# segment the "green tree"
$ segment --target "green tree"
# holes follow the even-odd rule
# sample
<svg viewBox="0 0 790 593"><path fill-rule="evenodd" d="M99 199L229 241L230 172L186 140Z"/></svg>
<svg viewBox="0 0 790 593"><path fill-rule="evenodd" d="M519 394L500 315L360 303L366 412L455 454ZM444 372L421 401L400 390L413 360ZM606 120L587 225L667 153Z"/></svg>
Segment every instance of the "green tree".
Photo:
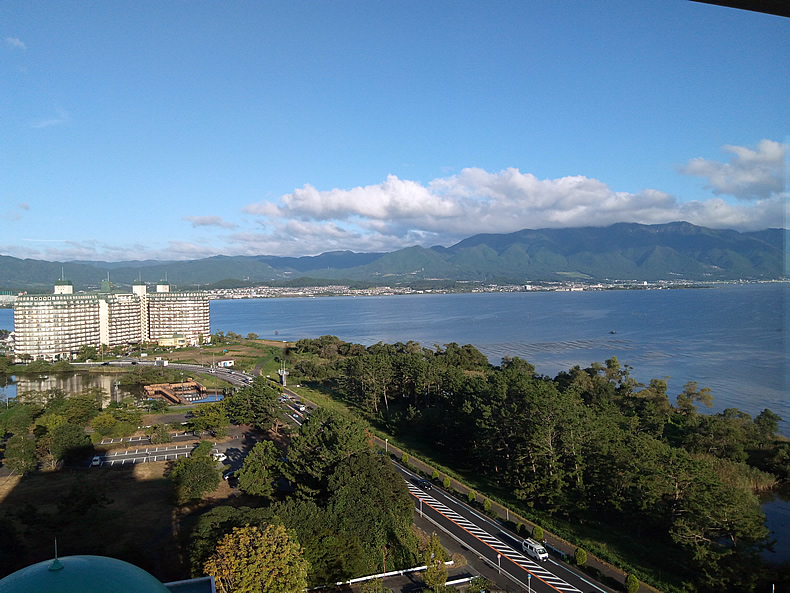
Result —
<svg viewBox="0 0 790 593"><path fill-rule="evenodd" d="M91 426L95 432L103 436L109 436L114 434L118 422L117 420L110 412L104 412L99 414L91 420Z"/></svg>
<svg viewBox="0 0 790 593"><path fill-rule="evenodd" d="M84 362L88 360L92 360L97 358L98 351L96 347L84 345L79 348L77 359L80 362Z"/></svg>
<svg viewBox="0 0 790 593"><path fill-rule="evenodd" d="M191 574L196 577L205 575L203 565L214 552L219 541L235 527L242 527L246 525L254 525L261 526L272 521L273 514L272 507L256 508L221 505L213 508L200 515L195 526L190 535L190 558Z"/></svg>
<svg viewBox="0 0 790 593"><path fill-rule="evenodd" d="M152 399L148 401L148 405L149 411L153 414L165 414L169 409L169 405L164 399L160 399Z"/></svg>
<svg viewBox="0 0 790 593"><path fill-rule="evenodd" d="M263 430L269 430L280 412L279 403L279 391L270 385L268 381L262 377L255 378L252 384L241 389L227 397L223 401L227 415L239 424L248 424Z"/></svg>
<svg viewBox="0 0 790 593"><path fill-rule="evenodd" d="M216 489L221 481L221 477L214 461L210 454L212 444L204 440L194 451L191 457L177 459L169 475L174 484L177 504L181 504L200 499L206 494Z"/></svg>
<svg viewBox="0 0 790 593"><path fill-rule="evenodd" d="M257 443L245 458L242 467L236 474L239 481L239 488L245 493L271 499L274 493L274 481L279 474L279 461L281 454L270 440Z"/></svg>
<svg viewBox="0 0 790 593"><path fill-rule="evenodd" d="M49 412L45 412L35 420L36 427L36 431L51 432L60 425L68 422L68 420L62 415Z"/></svg>
<svg viewBox="0 0 790 593"><path fill-rule="evenodd" d="M26 403L17 403L15 402L7 407L0 408L0 432L4 433L9 432L16 435L20 435L27 434L33 422L34 415L41 409L36 406Z"/></svg>
<svg viewBox="0 0 790 593"><path fill-rule="evenodd" d="M75 463L79 462L90 456L93 451L93 446L90 439L81 426L70 424L64 424L55 428L52 432L52 440L50 451L53 457L56 462Z"/></svg>
<svg viewBox="0 0 790 593"><path fill-rule="evenodd" d="M292 438L287 455L289 462L282 465L283 475L296 485L296 491L298 495L306 498L323 497L327 495L327 481L341 461L370 448L370 437L363 423L359 420L344 416L338 412L324 408L319 408L311 413Z"/></svg>
<svg viewBox="0 0 790 593"><path fill-rule="evenodd" d="M258 334L253 332L251 332L247 334L247 339L252 340L257 340L258 338Z"/></svg>
<svg viewBox="0 0 790 593"><path fill-rule="evenodd" d="M35 456L36 446L36 442L27 435L14 435L8 439L6 446L4 463L12 470L21 475L25 474L34 470L37 464Z"/></svg>
<svg viewBox="0 0 790 593"><path fill-rule="evenodd" d="M543 528L537 525L533 528L532 537L532 538L536 540L537 541L542 541L544 537L544 532Z"/></svg>
<svg viewBox="0 0 790 593"><path fill-rule="evenodd" d="M625 583L626 593L638 593L640 586L638 578L633 574L628 574L626 578Z"/></svg>
<svg viewBox="0 0 790 593"><path fill-rule="evenodd" d="M770 410L766 408L759 414L755 417L754 422L762 439L766 442L771 442L778 431L781 417Z"/></svg>
<svg viewBox="0 0 790 593"><path fill-rule="evenodd" d="M442 546L438 536L434 531L431 536L423 554L423 561L426 566L423 578L425 585L433 591L443 591L448 577L448 571L445 562L446 552Z"/></svg>
<svg viewBox="0 0 790 593"><path fill-rule="evenodd" d="M684 387L684 391L677 396L676 407L681 414L688 415L694 415L698 407L694 404L698 402L711 408L713 399L709 388L698 389L698 384L694 381L689 381Z"/></svg>
<svg viewBox="0 0 790 593"><path fill-rule="evenodd" d="M205 431L209 432L218 437L223 436L227 433L227 428L230 423L225 407L224 402L215 402L201 405L192 412L192 416L188 421L189 428L197 433L201 433Z"/></svg>
<svg viewBox="0 0 790 593"><path fill-rule="evenodd" d="M152 427L150 438L152 444L161 444L168 443L172 442L172 438L165 424L157 424Z"/></svg>
<svg viewBox="0 0 790 593"><path fill-rule="evenodd" d="M220 541L214 553L204 565L204 569L207 574L214 576L219 593L301 593L307 587L307 575L309 567L303 556L303 550L298 543L286 530L282 525L268 525L262 530L255 526L248 525L240 528L235 528Z"/></svg>
<svg viewBox="0 0 790 593"><path fill-rule="evenodd" d="M338 463L328 483L329 498L327 508L333 522L341 534L357 535L371 566L376 566L382 559L381 550L386 547L389 558L388 565L403 567L411 566L417 559L417 542L411 529L413 519L414 505L403 480L399 478L391 464L368 448L343 460Z"/></svg>
<svg viewBox="0 0 790 593"><path fill-rule="evenodd" d="M484 593L494 588L494 584L483 577L477 576L470 581L468 589L468 593Z"/></svg>
<svg viewBox="0 0 790 593"><path fill-rule="evenodd" d="M582 547L577 547L574 554L575 563L579 566L584 566L587 562L587 553Z"/></svg>

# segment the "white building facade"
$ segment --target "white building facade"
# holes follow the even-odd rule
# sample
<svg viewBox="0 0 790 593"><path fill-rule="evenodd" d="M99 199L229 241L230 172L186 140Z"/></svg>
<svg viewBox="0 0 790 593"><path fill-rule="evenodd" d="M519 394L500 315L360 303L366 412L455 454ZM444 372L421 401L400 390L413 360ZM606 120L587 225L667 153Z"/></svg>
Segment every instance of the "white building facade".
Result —
<svg viewBox="0 0 790 593"><path fill-rule="evenodd" d="M82 346L106 347L152 341L160 337L178 333L186 336L188 345L196 345L210 339L209 297L203 292L170 293L167 285L158 285L160 292L148 294L144 285L136 283L131 294L113 293L74 294L70 283L60 281L56 287L56 295L25 295L18 297L14 304L15 356L24 358L53 360L72 358Z"/></svg>

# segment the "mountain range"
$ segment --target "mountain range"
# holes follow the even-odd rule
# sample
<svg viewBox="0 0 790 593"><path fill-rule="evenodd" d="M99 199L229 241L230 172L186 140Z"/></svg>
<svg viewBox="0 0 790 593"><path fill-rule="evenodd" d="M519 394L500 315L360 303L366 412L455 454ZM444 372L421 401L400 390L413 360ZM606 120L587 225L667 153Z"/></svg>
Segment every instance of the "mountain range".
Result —
<svg viewBox="0 0 790 593"><path fill-rule="evenodd" d="M0 290L50 293L55 281L62 278L72 281L76 290L91 290L108 278L117 286L127 286L138 280L153 283L166 278L176 289L200 287L253 285L257 284L358 283L397 285L430 282L470 281L520 284L546 281L767 280L785 278L785 249L790 231L781 228L750 232L711 229L684 222L652 225L620 223L605 227L523 230L506 234L477 234L448 247L409 247L386 253L361 253L338 251L303 257L253 256L217 256L187 261L138 261L116 262L80 261L56 262L0 256Z"/></svg>

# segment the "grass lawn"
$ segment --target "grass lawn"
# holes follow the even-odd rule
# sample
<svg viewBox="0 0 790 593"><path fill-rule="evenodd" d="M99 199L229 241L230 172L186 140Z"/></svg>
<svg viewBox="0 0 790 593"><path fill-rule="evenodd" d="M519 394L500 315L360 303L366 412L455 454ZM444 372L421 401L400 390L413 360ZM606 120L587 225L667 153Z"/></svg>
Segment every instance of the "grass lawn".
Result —
<svg viewBox="0 0 790 593"><path fill-rule="evenodd" d="M20 541L16 547L20 552L18 560L24 566L54 557L54 541L57 536L58 555L94 554L119 558L145 569L164 582L188 578L186 558L182 557L180 542L185 535L181 531L182 520L196 507L177 508L172 502L172 486L163 476L169 462L141 464L124 468L101 468L32 474L24 477L14 476L0 478L0 515L13 523ZM210 506L226 498L231 491L223 481L219 488L202 502L200 506ZM80 508L79 504L91 498L95 494L109 501L104 507Z"/></svg>

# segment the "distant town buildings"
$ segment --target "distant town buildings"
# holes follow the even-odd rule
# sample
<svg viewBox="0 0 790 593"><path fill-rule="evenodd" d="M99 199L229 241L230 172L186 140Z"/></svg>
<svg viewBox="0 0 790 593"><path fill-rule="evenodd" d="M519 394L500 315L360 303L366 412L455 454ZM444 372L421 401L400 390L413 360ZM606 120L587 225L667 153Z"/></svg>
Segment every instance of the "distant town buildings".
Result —
<svg viewBox="0 0 790 593"><path fill-rule="evenodd" d="M168 283L158 283L156 293L148 293L146 285L141 282L135 283L132 294L105 292L74 295L72 282L61 280L55 284L54 295L20 295L14 303L14 352L16 356L51 360L72 358L82 346L107 347L143 342L177 340L178 345L193 345L210 339L210 313L208 295L203 292L171 292Z"/></svg>

